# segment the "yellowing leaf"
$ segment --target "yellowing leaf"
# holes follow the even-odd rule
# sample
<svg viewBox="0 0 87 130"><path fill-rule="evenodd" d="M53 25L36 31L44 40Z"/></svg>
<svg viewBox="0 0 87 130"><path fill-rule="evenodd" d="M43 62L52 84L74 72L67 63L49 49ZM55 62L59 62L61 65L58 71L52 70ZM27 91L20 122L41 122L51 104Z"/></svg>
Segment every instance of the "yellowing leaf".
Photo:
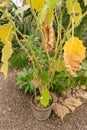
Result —
<svg viewBox="0 0 87 130"><path fill-rule="evenodd" d="M72 11L73 4L72 0L66 0L66 7L69 15L70 13L71 15Z"/></svg>
<svg viewBox="0 0 87 130"><path fill-rule="evenodd" d="M82 10L79 3L77 2L76 1L74 8L75 13L74 14L74 21L77 22L82 15ZM79 24L79 23L82 21L79 21L78 26Z"/></svg>
<svg viewBox="0 0 87 130"><path fill-rule="evenodd" d="M78 37L74 37L70 39L65 43L64 48L64 59L65 65L67 69L70 73L71 75L76 76L76 71L80 70L81 68L80 62L81 64L82 62L82 61L85 57L85 47L83 45L82 41L77 38Z"/></svg>
<svg viewBox="0 0 87 130"><path fill-rule="evenodd" d="M50 8L51 7L52 7L56 4L62 1L60 0L47 0L47 2Z"/></svg>
<svg viewBox="0 0 87 130"><path fill-rule="evenodd" d="M6 6L7 8L7 3L6 2L2 2L1 4L0 2L0 11L5 10Z"/></svg>
<svg viewBox="0 0 87 130"><path fill-rule="evenodd" d="M54 17L53 16L54 12L53 9L55 8L51 7L50 7L48 11L48 25L50 25L53 21Z"/></svg>
<svg viewBox="0 0 87 130"><path fill-rule="evenodd" d="M9 42L5 44L3 49L2 50L2 59L1 60L4 64L4 62L8 61L8 60L11 56L11 55L13 52L12 48L12 44Z"/></svg>
<svg viewBox="0 0 87 130"><path fill-rule="evenodd" d="M5 78L5 80L7 75L8 69L8 62L4 62L6 63L2 64L1 69L0 71L4 73Z"/></svg>
<svg viewBox="0 0 87 130"><path fill-rule="evenodd" d="M7 43L9 40L11 43L13 36L13 28L10 24L7 24L0 26L0 41L4 43Z"/></svg>
<svg viewBox="0 0 87 130"><path fill-rule="evenodd" d="M8 71L8 61L11 56L13 52L12 48L12 44L10 42L6 42L8 43L4 44L4 48L2 50L2 59L1 60L3 63L0 71L4 73L5 79Z"/></svg>
<svg viewBox="0 0 87 130"><path fill-rule="evenodd" d="M80 56L80 57L82 61L85 57L85 47L83 46L83 42L76 37L72 37L74 38L71 38L67 41L66 42L64 46L64 52L69 53L73 55L77 55Z"/></svg>
<svg viewBox="0 0 87 130"><path fill-rule="evenodd" d="M82 15L82 10L80 6L80 3L76 1L74 3L73 0L66 0L66 7L69 15L71 15L72 13L74 20L75 24L76 23ZM79 23L82 21L79 21L78 24L79 26Z"/></svg>
<svg viewBox="0 0 87 130"><path fill-rule="evenodd" d="M42 8L45 2L45 0L31 0L32 7L37 10L38 10ZM30 0L26 0L26 3L29 4L30 4Z"/></svg>
<svg viewBox="0 0 87 130"><path fill-rule="evenodd" d="M10 0L5 0L5 2L10 3L12 1Z"/></svg>
<svg viewBox="0 0 87 130"><path fill-rule="evenodd" d="M48 10L48 4L45 4L42 9L38 12L38 17L40 24L42 24L46 17Z"/></svg>

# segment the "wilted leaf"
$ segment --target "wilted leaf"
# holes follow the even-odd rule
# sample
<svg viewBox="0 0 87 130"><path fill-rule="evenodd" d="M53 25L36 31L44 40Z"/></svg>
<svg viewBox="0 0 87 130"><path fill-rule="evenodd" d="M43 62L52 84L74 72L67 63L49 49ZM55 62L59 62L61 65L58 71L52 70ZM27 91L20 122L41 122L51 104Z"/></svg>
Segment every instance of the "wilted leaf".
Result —
<svg viewBox="0 0 87 130"><path fill-rule="evenodd" d="M8 60L11 56L11 55L13 52L12 48L12 44L9 42L5 44L3 49L2 50L2 56L1 61L4 62L8 61Z"/></svg>
<svg viewBox="0 0 87 130"><path fill-rule="evenodd" d="M75 107L70 105L71 104L67 104L63 103L63 105L65 105L70 111L74 112L76 108Z"/></svg>
<svg viewBox="0 0 87 130"><path fill-rule="evenodd" d="M37 10L38 10L42 8L45 2L45 0L31 0L32 7ZM30 0L26 0L26 3L29 4L30 4Z"/></svg>
<svg viewBox="0 0 87 130"><path fill-rule="evenodd" d="M51 51L53 48L55 43L56 43L54 30L53 25L53 20L52 23L51 22L49 26L48 20L49 14L47 13L46 17L43 23L43 30L45 38L45 42L43 43L45 47L46 50L47 48L47 51Z"/></svg>
<svg viewBox="0 0 87 130"><path fill-rule="evenodd" d="M0 41L4 43L7 43L9 40L11 43L13 36L13 31L14 33L13 28L10 24L5 24L1 26L0 27Z"/></svg>
<svg viewBox="0 0 87 130"><path fill-rule="evenodd" d="M87 92L86 92L82 90L78 90L76 93L76 95L78 98L82 98L87 99Z"/></svg>
<svg viewBox="0 0 87 130"><path fill-rule="evenodd" d="M76 107L79 107L82 103L80 99L78 98L68 97L70 98L66 98L64 101L64 104L67 106L68 105Z"/></svg>
<svg viewBox="0 0 87 130"><path fill-rule="evenodd" d="M76 76L76 71L80 70L81 68L80 62L81 64L82 62L82 61L85 57L85 47L83 45L82 41L77 38L78 37L74 37L70 39L65 43L64 48L64 59L65 65L67 69L70 73L71 75Z"/></svg>
<svg viewBox="0 0 87 130"><path fill-rule="evenodd" d="M5 78L6 78L8 70L8 62L6 62L2 64L1 69L0 71L4 73Z"/></svg>
<svg viewBox="0 0 87 130"><path fill-rule="evenodd" d="M1 69L1 72L3 72L5 77L5 79L8 71L8 61L11 56L13 52L12 48L12 44L9 42L7 42L4 46L4 48L2 50L2 57L1 61L3 62Z"/></svg>
<svg viewBox="0 0 87 130"><path fill-rule="evenodd" d="M56 115L62 119L62 121L65 115L70 113L69 109L63 105L56 103L54 103L53 109Z"/></svg>

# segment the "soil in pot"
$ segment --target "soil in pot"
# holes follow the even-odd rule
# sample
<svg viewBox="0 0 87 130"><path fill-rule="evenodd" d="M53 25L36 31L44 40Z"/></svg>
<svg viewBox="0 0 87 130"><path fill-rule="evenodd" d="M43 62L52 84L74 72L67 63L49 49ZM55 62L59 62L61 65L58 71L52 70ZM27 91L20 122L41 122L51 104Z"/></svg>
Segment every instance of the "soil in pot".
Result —
<svg viewBox="0 0 87 130"><path fill-rule="evenodd" d="M49 105L45 107L38 102L38 100L36 103L35 98L35 97L34 94L31 98L30 102L32 113L34 118L41 121L47 120L50 116L52 111L53 104L53 100L50 101ZM52 99L53 99L53 98L52 97Z"/></svg>

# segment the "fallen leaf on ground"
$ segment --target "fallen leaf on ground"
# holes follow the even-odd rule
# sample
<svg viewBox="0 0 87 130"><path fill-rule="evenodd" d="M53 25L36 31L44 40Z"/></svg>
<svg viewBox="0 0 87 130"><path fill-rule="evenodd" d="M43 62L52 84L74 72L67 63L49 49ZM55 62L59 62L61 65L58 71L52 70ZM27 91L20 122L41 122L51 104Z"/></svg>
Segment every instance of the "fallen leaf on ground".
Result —
<svg viewBox="0 0 87 130"><path fill-rule="evenodd" d="M72 106L76 107L80 107L78 106L82 105L82 103L80 99L78 97L77 99L72 97L68 97L70 98L66 98L64 101L64 104L68 105L72 105L70 106L74 107Z"/></svg>
<svg viewBox="0 0 87 130"><path fill-rule="evenodd" d="M86 90L86 86L81 86L82 91L83 90Z"/></svg>
<svg viewBox="0 0 87 130"><path fill-rule="evenodd" d="M76 96L82 98L87 99L87 92L80 90L79 89L76 93Z"/></svg>
<svg viewBox="0 0 87 130"><path fill-rule="evenodd" d="M70 113L69 109L62 105L57 103L54 103L53 109L56 115L59 117L63 120L63 119L66 114Z"/></svg>
<svg viewBox="0 0 87 130"><path fill-rule="evenodd" d="M63 105L67 107L70 111L74 112L76 108L73 106L66 103L62 103Z"/></svg>

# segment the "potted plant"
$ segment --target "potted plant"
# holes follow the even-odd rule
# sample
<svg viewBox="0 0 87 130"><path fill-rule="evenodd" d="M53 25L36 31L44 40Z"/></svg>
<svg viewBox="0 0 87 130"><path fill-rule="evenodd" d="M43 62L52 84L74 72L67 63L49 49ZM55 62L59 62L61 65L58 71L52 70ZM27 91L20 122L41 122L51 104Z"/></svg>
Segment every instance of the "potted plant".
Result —
<svg viewBox="0 0 87 130"><path fill-rule="evenodd" d="M3 72L6 78L7 73L8 69L8 60L11 56L13 51L12 49L12 45L11 43L14 36L21 47L26 53L29 60L29 72L32 76L33 77L29 79L29 84L33 84L35 93L30 102L31 104L32 111L35 118L39 120L45 120L49 118L52 109L53 103L53 97L50 91L49 90L50 87L53 83L55 78L57 78L56 75L57 72L61 72L65 67L67 70L72 76L73 77L77 76L76 72L80 70L82 61L85 59L85 47L84 47L82 42L78 37L74 36L74 30L80 23L83 18L87 15L87 10L83 15L81 10L80 3L76 0L70 0L72 1L66 0L67 1L59 0L43 0L41 1L37 0L37 4L35 0L26 0L26 2L29 6L33 15L35 20L34 24L36 25L35 28L39 33L39 37L37 42L33 41L35 40L30 38L32 37L21 33L18 29L15 23L15 18L17 17L12 17L10 13L9 15L8 8L10 2L5 3L2 7L2 4L0 5L2 13L3 13L2 18L4 18L8 19L8 23L3 25L4 26L0 26L0 39L3 44L4 42L4 46L2 50L2 61L3 63L1 68L1 72ZM66 6L68 14L68 26L66 27L63 26L63 22L64 14L63 16L65 6ZM25 11L27 9L26 4L22 9ZM56 22L56 28L54 31L54 26ZM19 10L19 16L21 12ZM19 38L19 34L21 38L20 40Z"/></svg>

